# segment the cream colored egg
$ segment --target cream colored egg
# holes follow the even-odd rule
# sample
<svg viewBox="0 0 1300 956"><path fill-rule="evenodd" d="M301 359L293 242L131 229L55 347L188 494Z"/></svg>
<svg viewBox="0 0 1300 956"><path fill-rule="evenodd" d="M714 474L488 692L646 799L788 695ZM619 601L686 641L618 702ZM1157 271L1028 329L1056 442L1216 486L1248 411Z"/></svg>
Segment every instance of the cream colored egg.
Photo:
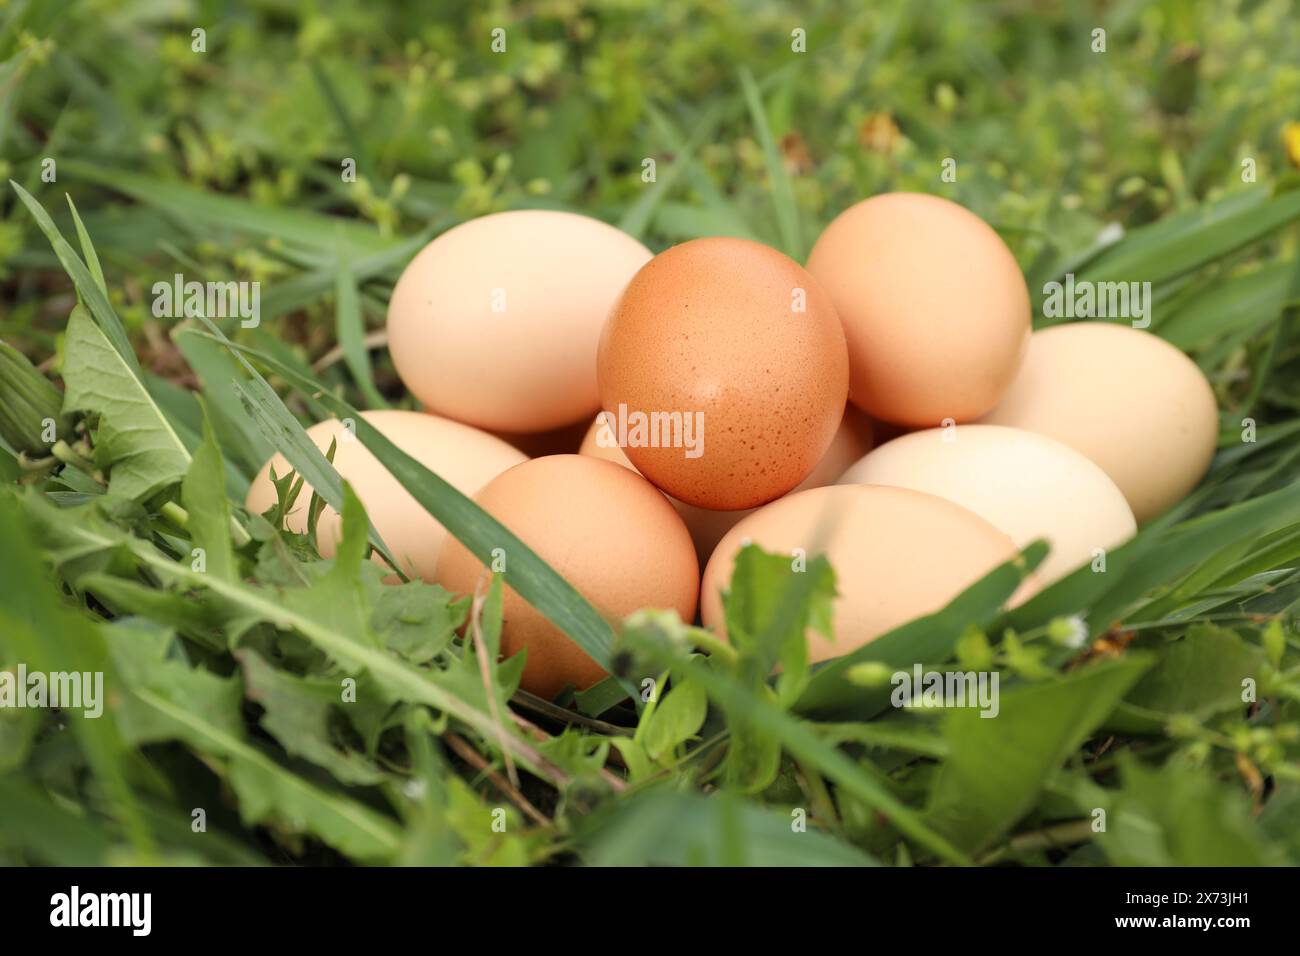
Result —
<svg viewBox="0 0 1300 956"><path fill-rule="evenodd" d="M1214 456L1218 432L1218 409L1211 385L1195 363L1174 346L1151 333L1107 322L1077 322L1034 332L1025 362L1002 402L980 421L985 423L1010 426L1043 434L1072 447L1099 465L1123 492L1139 524L1148 522L1185 497L1206 473Z"/></svg>
<svg viewBox="0 0 1300 956"><path fill-rule="evenodd" d="M388 313L389 348L399 377L429 411L491 431L521 433L547 431L587 419L598 410L596 352L602 326L626 284L652 254L636 240L599 220L565 212L523 210L492 214L459 225L427 244L404 270L391 296Z"/></svg>
<svg viewBox="0 0 1300 956"><path fill-rule="evenodd" d="M1007 535L976 514L945 499L907 489L864 485L837 485L795 493L768 504L738 523L720 542L706 568L701 589L702 620L705 626L720 633L725 629L721 591L729 585L736 555L747 538L766 550L790 554L825 555L836 573L838 594L833 606L833 643L810 631L809 654L813 662L840 656L917 617L939 610L958 594L1000 564L1015 557L1019 549Z"/></svg>
<svg viewBox="0 0 1300 956"><path fill-rule="evenodd" d="M845 472L838 483L895 486L925 492L955 502L987 520L1022 548L1038 538L1046 539L1052 550L1037 570L1037 577L1046 585L1123 543L1135 533L1136 525L1125 498L1105 472L1086 457L1060 442L1023 430L991 425L963 425L909 433L878 447Z"/></svg>
<svg viewBox="0 0 1300 956"><path fill-rule="evenodd" d="M947 419L971 421L993 408L1008 387L1023 357L1031 326L1031 308L1026 282L1013 255L995 231L972 212L942 197L911 193L890 193L875 196L846 209L821 233L808 259L808 270L830 294L847 336L850 367L850 401L877 418L913 427L937 427Z"/></svg>
<svg viewBox="0 0 1300 956"><path fill-rule="evenodd" d="M334 468L349 482L366 509L370 521L407 574L433 582L439 551L447 530L427 512L340 421L331 419L312 426L306 433L323 453L335 442ZM502 472L528 459L507 443L467 425L419 412L394 410L364 411L360 415L393 443L469 497ZM273 467L278 478L294 469L278 452L254 477L246 497L246 506L254 513L263 513L277 502L276 492L269 475ZM341 530L341 518L327 505L318 519L317 533L321 552L326 558L333 555ZM312 489L305 485L284 525L299 534L305 532Z"/></svg>
<svg viewBox="0 0 1300 956"><path fill-rule="evenodd" d="M846 410L830 446L814 469L791 493L832 484L852 464L862 457L873 445L873 423L865 414L850 406ZM735 511L716 511L691 505L668 496L690 531L701 566L705 565L721 538L741 520L758 509ZM637 471L620 448L603 415L597 415L581 444L580 454L604 459Z"/></svg>

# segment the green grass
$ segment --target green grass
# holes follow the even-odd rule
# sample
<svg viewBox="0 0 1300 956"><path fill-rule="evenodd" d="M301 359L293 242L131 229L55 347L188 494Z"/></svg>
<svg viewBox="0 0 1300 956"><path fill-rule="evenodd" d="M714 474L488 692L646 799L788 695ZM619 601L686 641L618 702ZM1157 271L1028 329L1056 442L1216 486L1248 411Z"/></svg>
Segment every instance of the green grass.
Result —
<svg viewBox="0 0 1300 956"><path fill-rule="evenodd" d="M435 5L421 18L359 2L332 4L330 17L252 1L217 19L201 3L167 12L153 3L11 4L0 12L0 161L16 185L0 204L1 334L61 383L67 427L47 457L0 446L0 666L102 671L114 694L103 718L0 709L0 863L392 863L1267 865L1300 862L1300 199L1279 132L1300 98L1300 27L1284 2L1060 4L816 3L796 17L781 5L575 3L566 13ZM387 585L366 550L385 548L351 491L302 432L321 417L410 403L375 332L399 270L428 238L469 217L508 207L570 208L616 223L655 249L704 234L747 235L801 258L825 222L856 199L893 188L935 192L965 204L1001 229L1036 292L1057 275L1153 282L1157 332L1191 355L1212 380L1223 420L1215 465L1192 497L1109 557L1106 575L1080 570L1009 614L998 610L1043 552L1035 545L942 608L822 668L808 669L801 634L826 614L833 571L815 560L806 574L754 549L741 556L727 610L733 646L653 610L612 629L576 591L520 543L506 579L618 677L560 707L517 690L521 661L499 661L500 581L478 605L422 582ZM334 560L241 507L247 482L275 447L344 518L345 537ZM891 709L887 674L917 661L1003 675L999 719ZM154 319L150 287L175 273L262 282L261 326ZM432 514L481 555L509 532L358 419L358 436ZM493 26L508 28L508 53L488 51ZM790 52L792 28L807 30L808 54ZM1088 49L1093 27L1107 28L1107 53ZM207 53L191 51L190 30L207 28ZM625 697L649 674L660 694ZM938 177L946 157L957 159L957 182ZM642 182L642 159L656 159L656 182ZM357 161L357 183L339 176L347 157ZM303 488L281 481L281 508Z"/></svg>

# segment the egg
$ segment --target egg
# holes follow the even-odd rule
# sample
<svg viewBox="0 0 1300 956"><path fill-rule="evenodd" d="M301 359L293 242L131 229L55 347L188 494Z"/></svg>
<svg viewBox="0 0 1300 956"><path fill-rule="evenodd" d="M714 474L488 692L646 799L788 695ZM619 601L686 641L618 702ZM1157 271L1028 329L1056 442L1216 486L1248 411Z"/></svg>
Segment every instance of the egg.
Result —
<svg viewBox="0 0 1300 956"><path fill-rule="evenodd" d="M653 483L680 501L715 510L739 510L762 504L790 491L810 474L827 450L843 416L848 384L848 361L844 336L832 302L816 281L793 260L759 243L733 238L706 238L683 243L656 256L634 276L605 325L599 344L598 375L601 403L629 460Z"/></svg>
<svg viewBox="0 0 1300 956"><path fill-rule="evenodd" d="M406 574L431 581L435 578L437 557L447 531L430 515L339 420L332 419L312 425L306 433L323 453L335 442L334 467L351 484L374 526ZM523 454L501 440L464 424L419 412L395 410L362 411L361 416L396 445L466 495L472 495L495 476L527 459ZM278 478L294 470L283 455L276 453L251 481L245 505L252 512L261 514L275 504L278 498L269 473L273 467ZM322 556L332 557L341 532L341 518L334 509L326 505L318 519L317 538ZM305 533L312 490L305 484L284 526L297 533Z"/></svg>
<svg viewBox="0 0 1300 956"><path fill-rule="evenodd" d="M871 420L857 409L849 406L826 452L816 467L793 491L830 485L852 464L859 460L872 447L873 427ZM691 534L701 566L705 564L719 541L734 525L755 510L719 511L701 508L670 498ZM583 440L579 453L607 460L635 470L617 443L602 415L597 415Z"/></svg>
<svg viewBox="0 0 1300 956"><path fill-rule="evenodd" d="M722 539L707 565L700 590L703 626L721 634L726 631L721 593L729 585L736 555L747 539L771 552L805 555L809 559L824 553L835 572L838 592L832 608L832 642L820 634L809 630L809 660L815 662L846 654L914 618L939 610L964 589L1019 552L1011 538L978 515L950 501L914 490L872 485L837 485L799 492L769 504L738 523Z"/></svg>
<svg viewBox="0 0 1300 956"><path fill-rule="evenodd" d="M603 323L626 283L652 255L642 244L612 226L584 216L557 211L519 210L484 216L453 228L426 245L402 272L390 299L387 324L389 347L398 376L428 411L488 430L515 433L540 432L587 420L599 407L594 356Z"/></svg>
<svg viewBox="0 0 1300 956"><path fill-rule="evenodd" d="M816 241L807 268L829 293L843 322L850 357L850 400L876 418L909 426L929 427L974 420L994 407L1011 383L1023 357L1031 327L1031 307L1026 283L1013 255L994 230L967 209L937 196L891 192L857 203L835 218Z"/></svg>
<svg viewBox="0 0 1300 956"><path fill-rule="evenodd" d="M1211 385L1195 363L1174 346L1149 332L1104 322L1081 322L1050 327L1034 333L1024 365L1001 403L981 420L985 423L1015 427L1045 435L1074 448L1101 467L1124 494L1139 524L1148 522L1185 497L1206 473L1214 456L1218 433L1218 409Z"/></svg>
<svg viewBox="0 0 1300 956"><path fill-rule="evenodd" d="M516 535L588 599L603 616L615 623L634 611L646 607L676 610L684 621L693 621L698 596L699 568L688 530L663 494L633 471L606 461L575 455L561 455L530 460L499 475L480 490L474 500ZM540 696L552 698L570 684L583 690L607 676L605 670L559 629L509 587L505 588L502 651L507 657L527 648L527 659L521 687ZM438 582L455 593L474 594L484 573L484 565L454 537L445 540L439 564ZM509 545L503 541L501 556L507 576L510 569Z"/></svg>
<svg viewBox="0 0 1300 956"><path fill-rule="evenodd" d="M1108 551L1129 539L1136 532L1135 520L1122 492L1098 465L1066 445L1035 433L1000 426L974 424L914 432L901 436L871 451L842 475L839 484L885 485L912 489L945 498L975 513L1005 533L1021 548L1042 537L1052 549L1036 573L1043 585L1060 578L1095 558L1097 550Z"/></svg>

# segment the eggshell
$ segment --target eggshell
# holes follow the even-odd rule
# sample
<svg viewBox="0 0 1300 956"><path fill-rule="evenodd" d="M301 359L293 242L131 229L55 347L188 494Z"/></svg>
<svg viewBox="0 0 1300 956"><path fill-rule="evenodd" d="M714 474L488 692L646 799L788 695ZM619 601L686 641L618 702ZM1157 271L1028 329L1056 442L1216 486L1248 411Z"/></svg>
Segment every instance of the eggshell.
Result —
<svg viewBox="0 0 1300 956"><path fill-rule="evenodd" d="M652 255L641 243L603 222L566 212L523 210L488 215L457 226L430 242L407 266L394 288L388 311L389 348L399 377L429 411L489 430L522 433L545 431L588 419L599 407L595 370L595 352L602 325L626 282Z"/></svg>
<svg viewBox="0 0 1300 956"><path fill-rule="evenodd" d="M979 516L945 499L907 489L864 485L838 485L799 492L767 505L737 524L720 542L706 568L701 589L702 619L705 627L721 633L725 630L721 591L729 586L735 558L746 538L768 551L792 553L798 548L809 558L825 553L836 574L839 594L833 604L832 643L811 630L808 635L810 660L815 662L842 655L915 618L938 610L968 586L1019 552L1010 538Z"/></svg>
<svg viewBox="0 0 1300 956"><path fill-rule="evenodd" d="M849 406L829 447L816 467L793 491L798 491L830 484L872 448L873 424L866 415ZM721 538L737 523L756 509L733 511L719 511L701 508L669 497L689 530L696 547L697 557L703 567ZM634 467L617 444L602 415L597 415L583 440L579 453L614 462L635 471Z"/></svg>
<svg viewBox="0 0 1300 956"><path fill-rule="evenodd" d="M817 239L807 267L831 295L847 336L851 371L850 400L876 418L911 426L935 427L947 420L969 422L990 410L1000 399L1020 366L1031 327L1031 306L1026 283L1014 257L995 231L970 211L941 197L910 193L888 193L860 202L839 215Z"/></svg>
<svg viewBox="0 0 1300 956"><path fill-rule="evenodd" d="M438 554L447 530L425 510L340 421L333 419L312 425L306 433L324 453L335 440L334 466L353 487L371 522L406 573L433 581ZM360 415L396 445L466 495L471 496L496 475L526 460L523 454L499 439L466 425L424 413L398 410L363 411ZM252 480L246 499L248 510L260 514L275 504L277 496L269 475L272 467L280 478L294 469L280 453L275 454ZM341 531L341 517L327 505L318 519L317 536L322 555L332 557ZM312 491L305 484L284 526L297 533L305 532Z"/></svg>
<svg viewBox="0 0 1300 956"><path fill-rule="evenodd" d="M1139 524L1147 523L1186 496L1206 473L1214 456L1218 432L1218 412L1213 390L1199 367L1176 347L1148 332L1105 322L1081 322L1047 328L1034 333L1024 365L1002 402L981 421L1034 431L1069 445L1099 465L1123 492Z"/></svg>
<svg viewBox="0 0 1300 956"><path fill-rule="evenodd" d="M991 425L962 425L947 429L931 429L907 434L876 448L844 473L838 483L896 486L939 496L967 508L1004 532L1021 548L1042 537L1048 541L1052 550L1036 572L1044 586L1094 559L1094 549L1110 550L1131 538L1137 527L1123 494L1103 471L1089 459L1060 442L1027 431Z"/></svg>
<svg viewBox="0 0 1300 956"><path fill-rule="evenodd" d="M692 240L659 254L633 278L605 326L600 343L598 370L602 407L628 426L632 441L622 449L637 469L665 492L687 503L716 510L739 510L770 501L795 487L812 471L827 449L844 413L848 371L844 337L832 304L817 282L794 261L762 244L730 237ZM698 425L705 441L695 452L680 441L667 448L639 444L630 424L635 416L680 413Z"/></svg>
<svg viewBox="0 0 1300 956"><path fill-rule="evenodd" d="M698 596L699 568L688 531L663 494L629 469L589 457L562 455L531 460L507 471L485 485L474 499L575 587L611 622L617 623L633 611L646 607L675 609L685 622L693 620ZM507 586L504 597L503 653L508 656L526 647L528 654L522 687L549 699L571 684L583 690L607 676L604 670L565 634ZM439 564L439 583L455 593L474 593L484 572L484 565L456 539L446 539ZM510 571L509 545L502 541L506 574Z"/></svg>

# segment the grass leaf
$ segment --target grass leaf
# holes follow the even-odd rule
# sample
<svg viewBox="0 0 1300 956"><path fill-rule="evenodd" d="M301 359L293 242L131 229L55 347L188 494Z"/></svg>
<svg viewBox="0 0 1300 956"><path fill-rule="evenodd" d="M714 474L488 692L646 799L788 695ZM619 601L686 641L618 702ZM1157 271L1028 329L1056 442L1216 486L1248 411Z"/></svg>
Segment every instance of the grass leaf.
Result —
<svg viewBox="0 0 1300 956"><path fill-rule="evenodd" d="M97 280L63 237L41 204L16 182L10 179L10 183L33 216L53 248L60 263L73 282L79 296L83 300L121 360L136 378L140 379L142 375L139 363L131 347L126 331L101 288L102 276Z"/></svg>
<svg viewBox="0 0 1300 956"><path fill-rule="evenodd" d="M771 187L773 204L781 237L781 250L798 262L803 263L805 252L800 215L788 173L769 126L758 86L750 70L742 66L739 72L740 83L763 156Z"/></svg>
<svg viewBox="0 0 1300 956"><path fill-rule="evenodd" d="M1121 661L1101 663L1072 673L1060 679L1000 690L996 716L987 719L979 709L969 707L950 710L943 719L943 733L949 756L940 770L931 795L927 818L967 851L976 852L1004 833L1032 807L1046 780L1108 715L1152 662L1150 658L1133 655Z"/></svg>

